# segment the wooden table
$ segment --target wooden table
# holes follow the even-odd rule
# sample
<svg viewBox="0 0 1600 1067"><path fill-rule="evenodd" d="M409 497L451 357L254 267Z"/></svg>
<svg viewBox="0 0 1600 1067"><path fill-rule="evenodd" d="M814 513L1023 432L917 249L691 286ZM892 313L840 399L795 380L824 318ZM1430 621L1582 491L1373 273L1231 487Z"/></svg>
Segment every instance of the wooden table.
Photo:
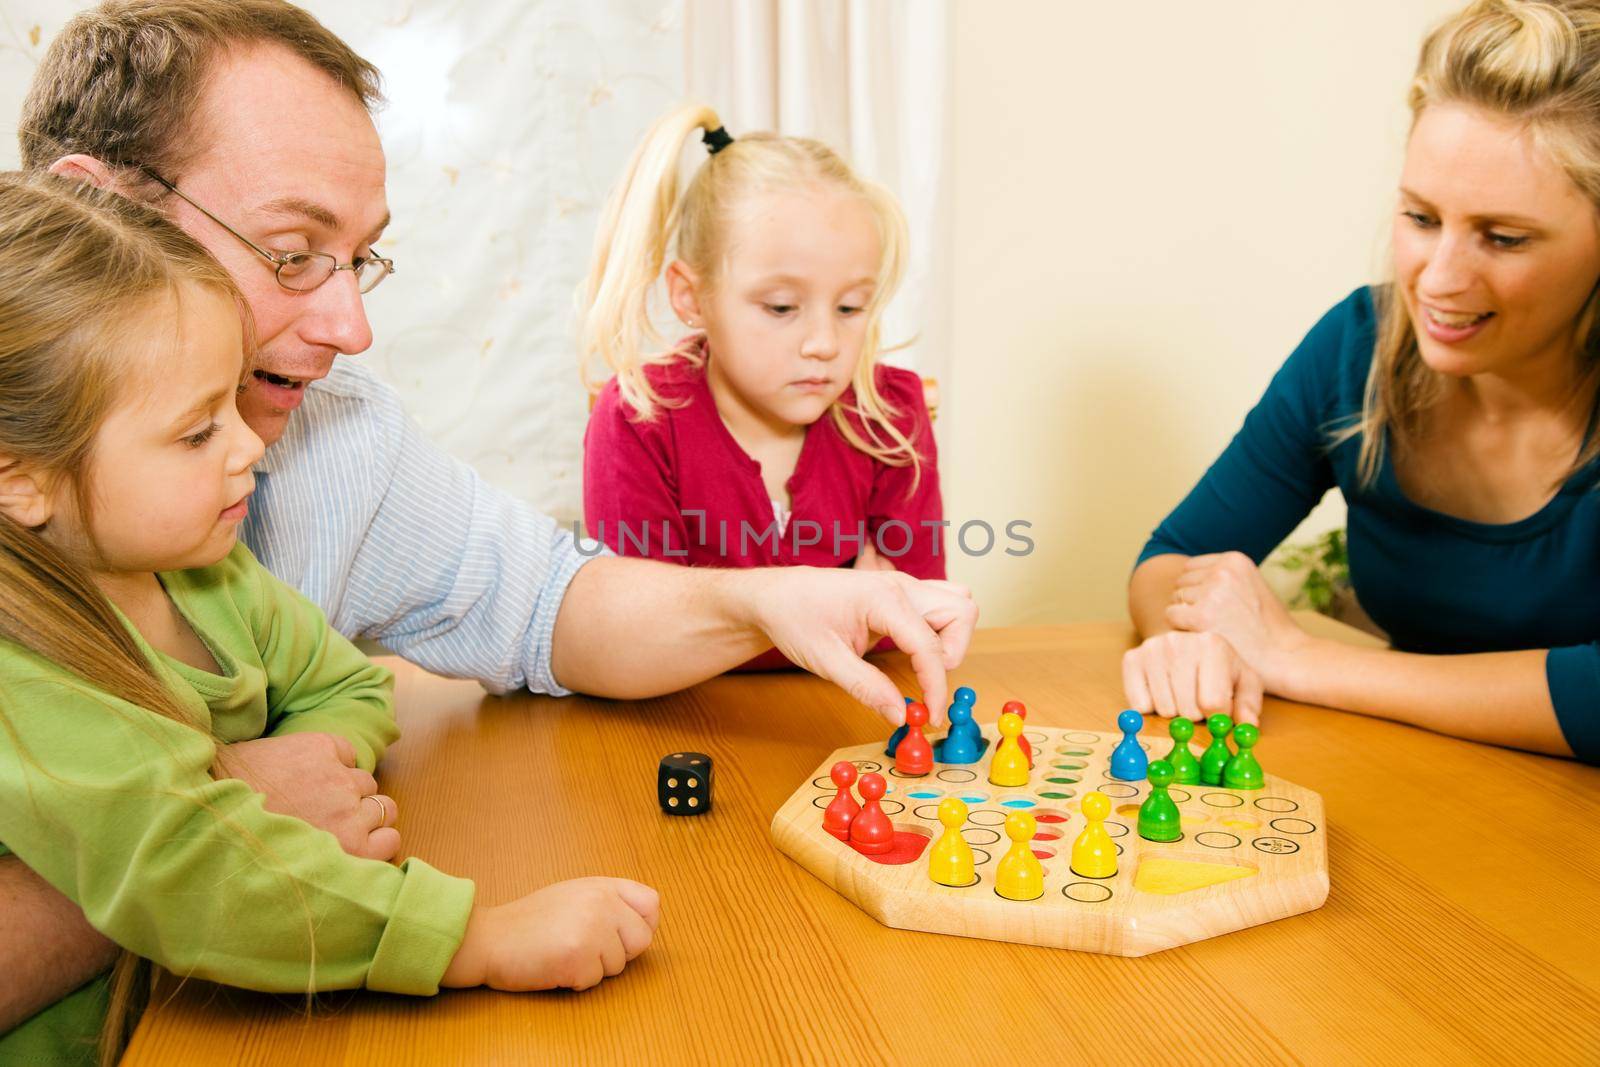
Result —
<svg viewBox="0 0 1600 1067"><path fill-rule="evenodd" d="M480 900L499 903L552 880L599 873L632 877L659 887L665 906L656 944L620 977L584 994L515 995L474 989L423 1000L366 993L327 994L308 1017L302 1000L252 995L191 981L145 1015L126 1064L450 1064L776 1062L951 1064L1239 1062L1600 1063L1600 769L1480 746L1381 721L1270 701L1261 752L1268 769L1323 794L1330 828L1331 893L1321 910L1140 959L1114 958L882 928L778 852L767 838L770 817L829 750L885 734L877 718L821 682L799 674L725 677L668 698L634 703L528 697L487 699L475 684L437 679L397 663L403 741L389 755L379 780L400 803L407 850L479 883ZM1122 623L983 631L952 683L975 686L985 720L1006 699L1023 699L1040 723L1107 731L1122 702L1118 661L1133 635ZM715 758L715 809L708 817L668 818L657 811L653 784L659 756L688 747ZM909 692L912 676L899 656L885 663Z"/></svg>

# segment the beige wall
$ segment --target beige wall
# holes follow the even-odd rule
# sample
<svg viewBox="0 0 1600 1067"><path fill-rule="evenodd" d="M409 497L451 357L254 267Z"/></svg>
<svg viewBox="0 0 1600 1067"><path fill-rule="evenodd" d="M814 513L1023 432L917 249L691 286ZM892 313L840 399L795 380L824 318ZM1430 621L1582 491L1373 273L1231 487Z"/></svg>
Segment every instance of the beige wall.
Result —
<svg viewBox="0 0 1600 1067"><path fill-rule="evenodd" d="M975 585L988 625L1120 617L1127 573L1147 534L1224 446L1277 367L1319 315L1356 286L1380 277L1406 120L1404 92L1424 29L1457 6L1456 0L1348 0L1324 5L1278 0L1093 4L1079 0L956 0L952 38L953 351L940 422L942 474L950 519L1031 520L1037 547L1031 557L953 558L952 576ZM1302 529L1324 528L1343 522L1336 492Z"/></svg>

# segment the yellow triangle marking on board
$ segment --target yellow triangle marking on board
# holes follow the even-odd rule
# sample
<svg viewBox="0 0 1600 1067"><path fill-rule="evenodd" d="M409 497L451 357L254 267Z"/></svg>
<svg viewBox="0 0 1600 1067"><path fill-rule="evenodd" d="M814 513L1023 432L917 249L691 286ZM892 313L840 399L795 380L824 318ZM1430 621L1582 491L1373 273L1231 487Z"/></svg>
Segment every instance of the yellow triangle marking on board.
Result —
<svg viewBox="0 0 1600 1067"><path fill-rule="evenodd" d="M1182 860L1163 857L1141 858L1134 880L1134 888L1143 892L1166 895L1178 894L1257 874L1256 868Z"/></svg>

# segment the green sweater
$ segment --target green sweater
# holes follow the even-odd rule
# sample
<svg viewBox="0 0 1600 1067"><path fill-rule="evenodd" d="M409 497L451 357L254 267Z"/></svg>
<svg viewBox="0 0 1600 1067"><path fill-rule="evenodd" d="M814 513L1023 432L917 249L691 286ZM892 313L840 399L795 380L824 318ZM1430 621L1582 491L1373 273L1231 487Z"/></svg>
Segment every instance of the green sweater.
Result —
<svg viewBox="0 0 1600 1067"><path fill-rule="evenodd" d="M0 645L0 842L83 909L92 924L119 945L176 973L255 990L292 993L360 987L405 994L432 995L463 937L475 887L412 858L399 866L348 856L333 836L296 818L266 812L262 797L242 781L212 779L212 741L197 730L126 703L8 641ZM197 722L222 744L313 730L344 736L354 745L361 767L370 771L399 733L392 714L392 677L333 630L316 607L270 575L241 544L216 566L160 575L171 599L207 645L223 673L202 672L139 643ZM103 978L0 1036L0 1064L90 1063L106 1004Z"/></svg>

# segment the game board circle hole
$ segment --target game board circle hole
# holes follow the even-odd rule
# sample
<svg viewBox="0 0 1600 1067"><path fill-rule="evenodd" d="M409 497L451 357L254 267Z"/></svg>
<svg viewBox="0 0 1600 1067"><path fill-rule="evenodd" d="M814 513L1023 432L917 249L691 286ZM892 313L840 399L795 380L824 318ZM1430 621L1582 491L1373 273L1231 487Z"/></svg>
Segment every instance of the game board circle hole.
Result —
<svg viewBox="0 0 1600 1067"><path fill-rule="evenodd" d="M973 847L973 851L975 868L991 862L992 858L992 854L982 848Z"/></svg>
<svg viewBox="0 0 1600 1067"><path fill-rule="evenodd" d="M1037 803L1033 800L1028 798L1018 798L1014 797L1003 800L999 802L1002 806L1014 809L1026 809L1035 807Z"/></svg>
<svg viewBox="0 0 1600 1067"><path fill-rule="evenodd" d="M825 789L834 792L837 788L832 781L830 776L825 775L813 780L813 786L820 789Z"/></svg>
<svg viewBox="0 0 1600 1067"><path fill-rule="evenodd" d="M1137 817L1140 812L1141 805L1137 804L1126 804L1118 806L1115 810L1116 814L1126 817Z"/></svg>
<svg viewBox="0 0 1600 1067"><path fill-rule="evenodd" d="M829 804L833 801L834 797L832 794L815 797L812 802L813 807L825 810Z"/></svg>
<svg viewBox="0 0 1600 1067"><path fill-rule="evenodd" d="M1271 812L1284 813L1298 810L1299 806L1297 802L1286 798L1274 797L1266 797L1255 799L1254 804L1259 809Z"/></svg>
<svg viewBox="0 0 1600 1067"><path fill-rule="evenodd" d="M895 768L891 767L887 773L890 776L901 779L919 779L927 777L927 773L921 774L912 774L904 773Z"/></svg>
<svg viewBox="0 0 1600 1067"><path fill-rule="evenodd" d="M1063 740L1080 744L1094 744L1100 742L1100 735L1093 733L1080 731L1069 733L1063 735Z"/></svg>
<svg viewBox="0 0 1600 1067"><path fill-rule="evenodd" d="M1100 903L1108 900L1113 896L1113 891L1109 886L1095 882L1071 882L1064 886L1062 890L1063 895L1073 901L1084 903Z"/></svg>
<svg viewBox="0 0 1600 1067"><path fill-rule="evenodd" d="M860 773L877 772L882 770L884 764L871 760L857 760L852 761Z"/></svg>
<svg viewBox="0 0 1600 1067"><path fill-rule="evenodd" d="M1065 775L1047 776L1046 781L1053 784L1062 785L1068 785L1077 784L1080 780L1079 778Z"/></svg>
<svg viewBox="0 0 1600 1067"><path fill-rule="evenodd" d="M998 899L1010 901L1014 901L1016 898L1007 897L999 893L997 888L995 889L994 894ZM1027 898L1030 900L1040 899L1037 897ZM1040 896L1044 895L1041 892ZM1020 902L1026 902L1025 900Z"/></svg>
<svg viewBox="0 0 1600 1067"><path fill-rule="evenodd" d="M1043 807L1034 812L1036 823L1047 824L1060 824L1068 822L1071 817L1068 813L1058 809Z"/></svg>
<svg viewBox="0 0 1600 1067"><path fill-rule="evenodd" d="M943 791L926 786L912 787L906 794L909 799L916 799L920 800L935 799L943 796Z"/></svg>
<svg viewBox="0 0 1600 1067"><path fill-rule="evenodd" d="M1055 752L1059 755L1073 757L1085 757L1090 755L1090 751L1086 749L1063 745L1056 748Z"/></svg>
<svg viewBox="0 0 1600 1067"><path fill-rule="evenodd" d="M1000 841L1001 835L998 831L985 827L966 827L961 832L963 837L970 845L979 846L996 844Z"/></svg>
<svg viewBox="0 0 1600 1067"><path fill-rule="evenodd" d="M981 883L981 877L975 872L973 878L970 882L960 885L952 886L939 883L943 888L954 889L967 889L975 887Z"/></svg>
<svg viewBox="0 0 1600 1067"><path fill-rule="evenodd" d="M1126 836L1130 833L1130 828L1127 824L1115 822L1108 820L1103 825L1110 836L1114 838L1121 838Z"/></svg>
<svg viewBox="0 0 1600 1067"><path fill-rule="evenodd" d="M1053 829L1046 827L1035 830L1034 841L1054 841L1061 839L1061 834Z"/></svg>
<svg viewBox="0 0 1600 1067"><path fill-rule="evenodd" d="M1109 797L1120 798L1130 798L1138 795L1139 791L1137 787L1125 783L1113 782L1102 783L1099 788L1100 792Z"/></svg>
<svg viewBox="0 0 1600 1067"><path fill-rule="evenodd" d="M933 804L922 804L913 809L913 816L932 821L937 821L937 806Z"/></svg>
<svg viewBox="0 0 1600 1067"><path fill-rule="evenodd" d="M965 803L969 805L975 805L985 803L989 799L987 794L973 791L971 792L958 792L954 794Z"/></svg>
<svg viewBox="0 0 1600 1067"><path fill-rule="evenodd" d="M1025 731L1023 735L1032 745L1042 746L1047 742L1048 736L1041 731Z"/></svg>
<svg viewBox="0 0 1600 1067"><path fill-rule="evenodd" d="M1226 808L1235 808L1243 805L1243 799L1237 795L1225 793L1206 793L1201 796L1202 802L1213 807Z"/></svg>
<svg viewBox="0 0 1600 1067"><path fill-rule="evenodd" d="M1241 839L1234 834L1213 830L1200 833L1195 838L1196 842L1206 847L1220 849L1229 849L1237 847L1241 844Z"/></svg>
<svg viewBox="0 0 1600 1067"><path fill-rule="evenodd" d="M1256 849L1266 853L1278 855L1289 855L1299 851L1299 843L1278 837L1263 837L1252 840L1252 846Z"/></svg>
<svg viewBox="0 0 1600 1067"><path fill-rule="evenodd" d="M974 781L977 776L973 771L957 769L948 769L937 772L936 778L946 782L959 784Z"/></svg>
<svg viewBox="0 0 1600 1067"><path fill-rule="evenodd" d="M1221 821L1223 825L1237 829L1244 830L1254 830L1259 829L1259 824L1256 820L1242 817L1233 817L1231 818L1222 818Z"/></svg>
<svg viewBox="0 0 1600 1067"><path fill-rule="evenodd" d="M879 801L881 809L886 815L893 815L901 813L905 810L905 805L897 800L890 800L886 799Z"/></svg>
<svg viewBox="0 0 1600 1067"><path fill-rule="evenodd" d="M1272 828L1286 833L1301 834L1308 834L1316 831L1316 825L1306 820L1295 818L1280 818L1271 820L1269 824Z"/></svg>
<svg viewBox="0 0 1600 1067"><path fill-rule="evenodd" d="M1002 825L1005 821L1006 817L1005 813L989 809L979 809L969 814L969 821L978 826L995 826Z"/></svg>
<svg viewBox="0 0 1600 1067"><path fill-rule="evenodd" d="M1185 790L1171 786L1168 791L1170 796L1175 802L1182 803L1192 799L1192 794Z"/></svg>
<svg viewBox="0 0 1600 1067"><path fill-rule="evenodd" d="M1052 762L1051 766L1058 769L1065 770L1078 770L1083 769L1086 765L1082 760L1060 760Z"/></svg>
<svg viewBox="0 0 1600 1067"><path fill-rule="evenodd" d="M1076 794L1071 790L1060 790L1058 791L1042 791L1039 795L1041 799L1052 800L1062 800L1069 799Z"/></svg>
<svg viewBox="0 0 1600 1067"><path fill-rule="evenodd" d="M1053 858L1056 854L1053 848L1042 846L1030 846L1035 857L1042 861Z"/></svg>

